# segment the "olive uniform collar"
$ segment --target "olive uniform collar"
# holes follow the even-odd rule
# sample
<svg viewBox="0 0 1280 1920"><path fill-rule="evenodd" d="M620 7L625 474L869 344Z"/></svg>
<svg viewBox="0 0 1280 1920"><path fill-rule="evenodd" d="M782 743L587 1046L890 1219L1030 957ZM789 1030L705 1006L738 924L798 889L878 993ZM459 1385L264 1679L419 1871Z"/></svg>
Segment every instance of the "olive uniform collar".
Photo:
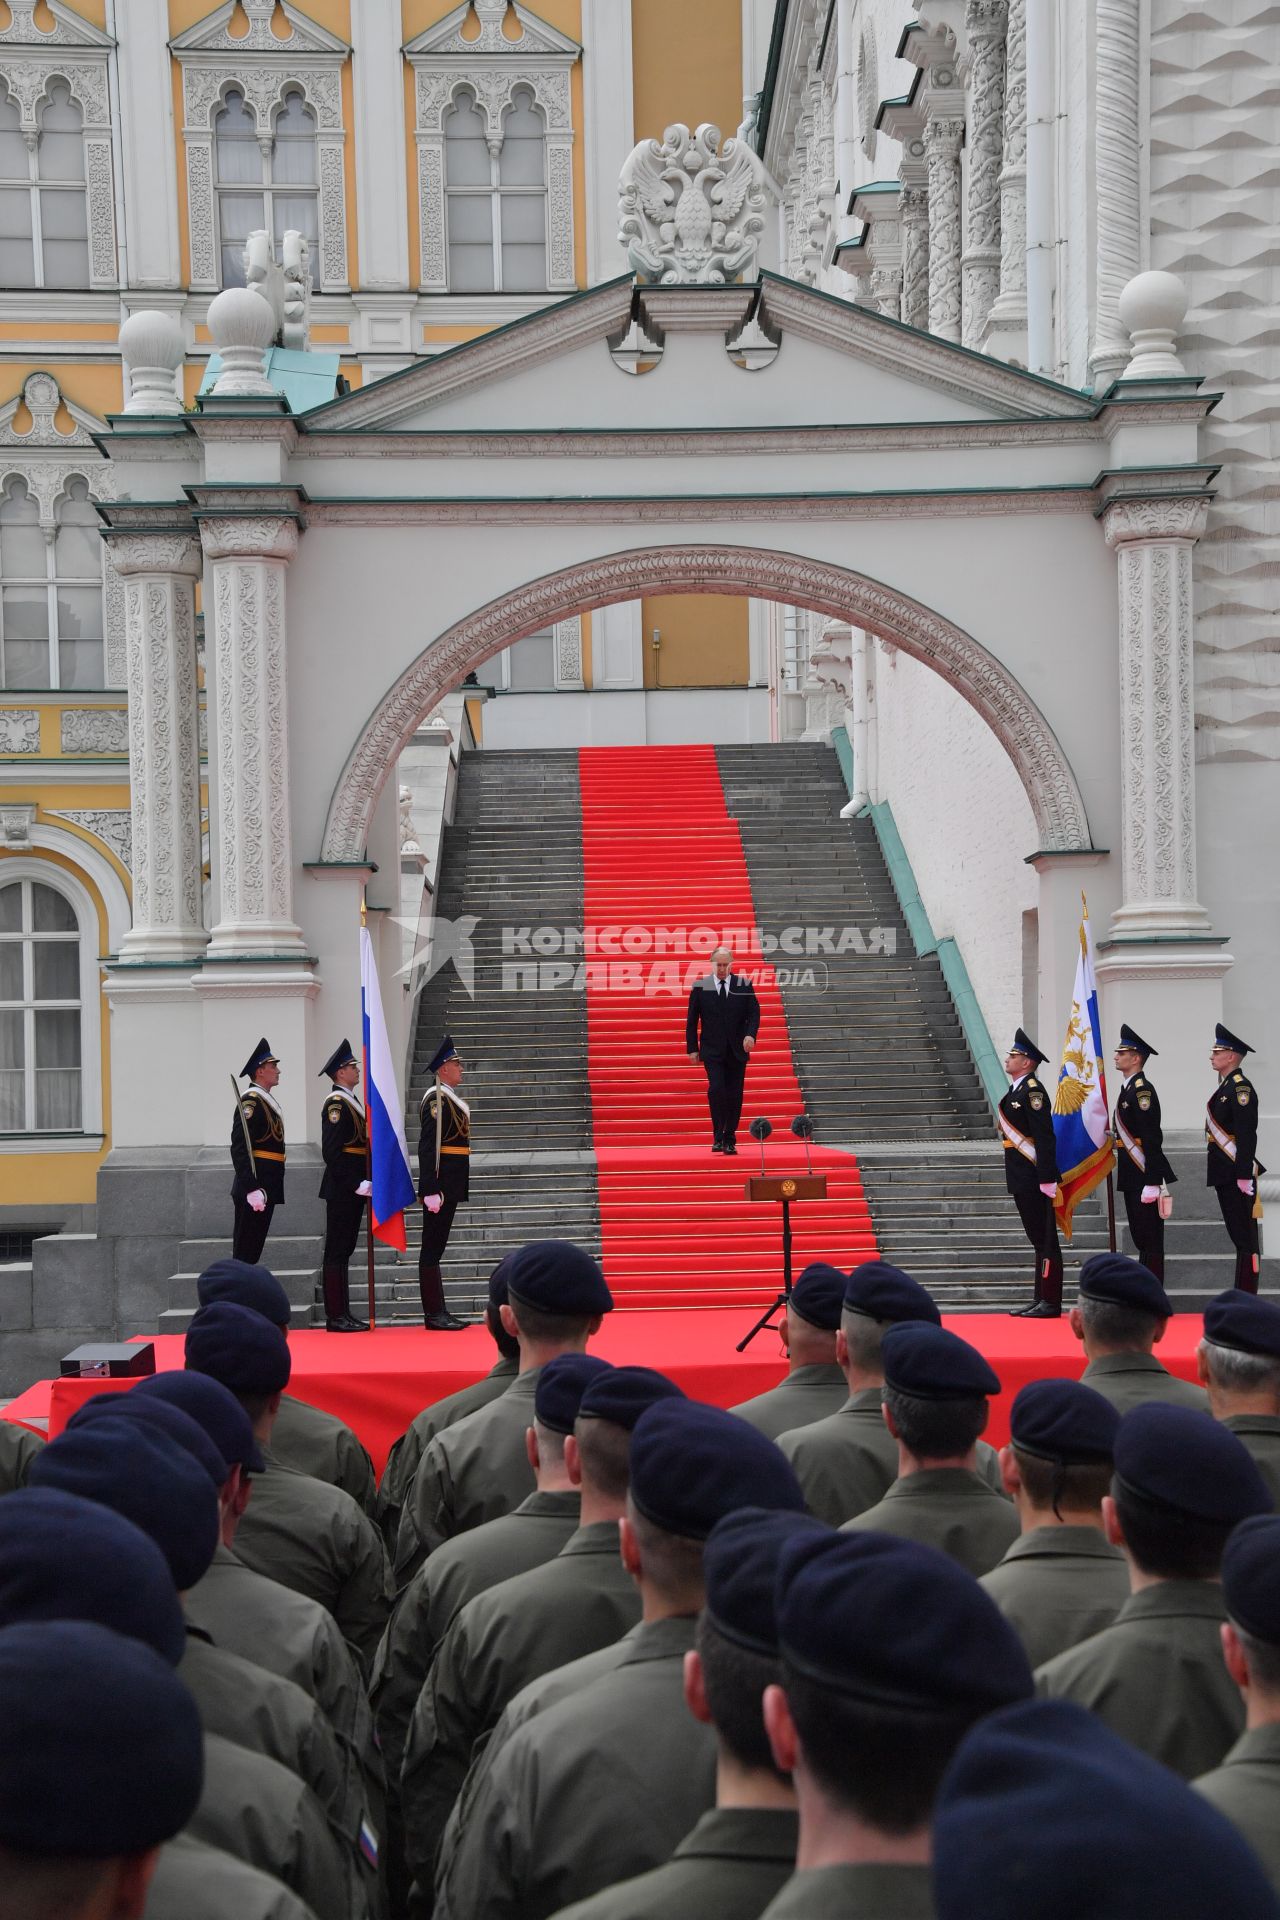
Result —
<svg viewBox="0 0 1280 1920"><path fill-rule="evenodd" d="M1132 1594L1123 1604L1116 1618L1117 1625L1136 1619L1182 1618L1193 1617L1222 1622L1227 1617L1222 1587L1214 1582L1191 1580L1166 1580Z"/></svg>
<svg viewBox="0 0 1280 1920"><path fill-rule="evenodd" d="M716 1807L702 1815L693 1829L675 1849L674 1858L745 1859L790 1865L794 1863L798 1838L798 1812L791 1808Z"/></svg>
<svg viewBox="0 0 1280 1920"><path fill-rule="evenodd" d="M1041 1525L1024 1533L1005 1551L1004 1563L1017 1559L1062 1556L1084 1557L1112 1561L1122 1561L1123 1557L1118 1548L1112 1546L1100 1530L1086 1524Z"/></svg>

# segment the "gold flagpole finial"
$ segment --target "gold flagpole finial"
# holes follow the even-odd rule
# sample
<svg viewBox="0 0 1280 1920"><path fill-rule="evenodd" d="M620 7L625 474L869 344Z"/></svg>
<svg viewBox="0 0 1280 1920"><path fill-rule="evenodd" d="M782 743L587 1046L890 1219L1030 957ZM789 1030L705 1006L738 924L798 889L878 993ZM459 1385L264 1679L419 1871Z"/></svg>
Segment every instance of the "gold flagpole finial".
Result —
<svg viewBox="0 0 1280 1920"><path fill-rule="evenodd" d="M367 896L364 888L362 887L360 910L360 920L362 929L367 926Z"/></svg>

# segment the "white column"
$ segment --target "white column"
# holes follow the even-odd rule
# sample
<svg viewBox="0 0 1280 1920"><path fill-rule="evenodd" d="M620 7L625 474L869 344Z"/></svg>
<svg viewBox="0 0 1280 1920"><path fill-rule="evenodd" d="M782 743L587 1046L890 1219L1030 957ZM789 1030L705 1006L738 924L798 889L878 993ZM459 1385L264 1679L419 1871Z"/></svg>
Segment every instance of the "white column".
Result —
<svg viewBox="0 0 1280 1920"><path fill-rule="evenodd" d="M211 518L200 523L205 559L204 609L213 634L207 653L213 672L211 708L217 825L217 919L208 958L298 956L303 950L302 934L293 919L285 607L286 569L298 546L298 529L293 519L263 516L241 519Z"/></svg>
<svg viewBox="0 0 1280 1920"><path fill-rule="evenodd" d="M983 349L1020 364L1026 364L1026 313L1027 241L1026 182L1027 121L1026 0L1009 0L1006 45L1005 95L1002 161L999 183L1000 205L1000 292L986 320Z"/></svg>
<svg viewBox="0 0 1280 1920"><path fill-rule="evenodd" d="M202 876L194 586L201 569L200 543L192 534L140 532L116 535L110 543L115 569L124 578L132 831L132 929L121 944L120 959L130 962L196 960L209 942L202 915Z"/></svg>
<svg viewBox="0 0 1280 1920"><path fill-rule="evenodd" d="M928 187L929 248L928 275L928 330L945 339L959 342L961 334L961 189L959 157L964 128L961 118L937 118L929 120L925 132Z"/></svg>
<svg viewBox="0 0 1280 1920"><path fill-rule="evenodd" d="M1094 186L1096 227L1094 336L1089 359L1096 390L1104 390L1125 368L1129 358L1129 335L1118 314L1119 294L1141 267L1142 180L1141 175L1141 0L1096 0L1095 29L1096 114L1094 148Z"/></svg>
<svg viewBox="0 0 1280 1920"><path fill-rule="evenodd" d="M582 10L586 224L587 279L594 286L626 271L626 259L618 243L618 182L623 162L635 144L633 100L631 0L583 0ZM640 135L661 138L662 128L644 128Z"/></svg>
<svg viewBox="0 0 1280 1920"><path fill-rule="evenodd" d="M1003 149L1005 97L1005 39L1008 17L1008 0L967 0L968 177L967 182L968 217L963 265L963 342L976 347L999 290L1001 217L1000 174Z"/></svg>
<svg viewBox="0 0 1280 1920"><path fill-rule="evenodd" d="M120 139L127 234L128 284L133 289L179 289L182 279L177 202L177 174L167 0L130 0L116 6L117 63L120 103Z"/></svg>
<svg viewBox="0 0 1280 1920"><path fill-rule="evenodd" d="M904 182L899 202L903 237L903 272L902 319L909 325L923 331L929 325L929 222L928 195L926 186Z"/></svg>
<svg viewBox="0 0 1280 1920"><path fill-rule="evenodd" d="M359 157L356 178L359 274L362 294L408 290L408 229L404 78L399 8L377 5L352 8L354 131Z"/></svg>

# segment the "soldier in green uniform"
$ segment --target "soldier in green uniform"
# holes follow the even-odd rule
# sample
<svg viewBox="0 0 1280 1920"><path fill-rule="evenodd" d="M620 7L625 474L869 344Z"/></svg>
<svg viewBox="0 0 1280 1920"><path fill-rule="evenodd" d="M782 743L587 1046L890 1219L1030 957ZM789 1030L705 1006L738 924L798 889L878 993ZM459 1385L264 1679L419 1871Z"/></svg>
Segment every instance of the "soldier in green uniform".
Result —
<svg viewBox="0 0 1280 1920"><path fill-rule="evenodd" d="M532 1242L513 1255L507 1272L509 1301L500 1310L503 1327L520 1343L519 1374L500 1397L433 1437L425 1452L402 1514L395 1559L396 1580L404 1585L438 1543L514 1509L535 1487L524 1438L531 1421L538 1369L559 1353L583 1351L613 1303L598 1263L582 1249L563 1241Z"/></svg>
<svg viewBox="0 0 1280 1920"><path fill-rule="evenodd" d="M976 1445L989 1417L989 1398L1001 1391L998 1377L975 1348L940 1326L917 1320L890 1326L883 1332L884 1419L899 1451L898 1477L879 1502L845 1523L844 1530L882 1531L930 1544L953 1556L977 1576L992 1570L1019 1533L1019 1523L1013 1508L976 1471Z"/></svg>
<svg viewBox="0 0 1280 1920"><path fill-rule="evenodd" d="M783 1550L776 1586L782 1678L764 1693L764 1718L777 1768L794 1781L800 1806L796 1872L765 1911L766 1920L931 1920L930 1825L939 1784L964 1733L983 1716L1032 1694L1032 1674L1016 1635L972 1579L948 1559L920 1543L877 1535L825 1533L795 1537Z"/></svg>
<svg viewBox="0 0 1280 1920"><path fill-rule="evenodd" d="M377 1517L389 1550L394 1550L403 1504L427 1445L433 1436L500 1396L517 1376L519 1344L503 1327L499 1311L507 1302L506 1270L509 1254L498 1263L489 1277L485 1324L498 1350L498 1359L487 1375L421 1410L391 1448L378 1488Z"/></svg>
<svg viewBox="0 0 1280 1920"><path fill-rule="evenodd" d="M162 1848L147 1894L145 1920L313 1920L309 1910L284 1884L217 1848L193 1839L189 1833L180 1834Z"/></svg>
<svg viewBox="0 0 1280 1920"><path fill-rule="evenodd" d="M1243 1443L1220 1424L1192 1410L1152 1403L1124 1417L1115 1442L1113 1491L1103 1504L1107 1534L1126 1553L1132 1591L1114 1624L1044 1664L1035 1675L1042 1697L1072 1700L1098 1714L1115 1732L1189 1780L1218 1765L1243 1728L1244 1711L1223 1662L1220 1628L1225 1618L1220 1575L1223 1552L1234 1525L1271 1508L1271 1497Z"/></svg>
<svg viewBox="0 0 1280 1920"><path fill-rule="evenodd" d="M249 1565L327 1606L362 1661L371 1661L386 1623L391 1601L390 1579L380 1535L357 1503L337 1488L284 1466L271 1451L272 1428L290 1371L289 1346L282 1332L251 1310L223 1301L197 1312L186 1335L186 1365L219 1381L235 1395L248 1414L267 1470L255 1479L252 1497L236 1533L237 1554Z"/></svg>
<svg viewBox="0 0 1280 1920"><path fill-rule="evenodd" d="M1001 1454L1002 1468L1023 1532L981 1584L1018 1632L1033 1667L1111 1624L1129 1594L1128 1570L1122 1554L1104 1536L1101 1504L1110 1487L1113 1445L1120 1417L1109 1401L1080 1383L1058 1378L1030 1382L1016 1394L1010 1414L1011 1444Z"/></svg>
<svg viewBox="0 0 1280 1920"><path fill-rule="evenodd" d="M1234 1285L1253 1294L1258 1292L1260 1264L1258 1178L1266 1170L1256 1158L1258 1111L1256 1090L1242 1071L1243 1061L1252 1048L1218 1023L1210 1061L1220 1081L1209 1100L1206 1113L1207 1183L1216 1193L1223 1220L1236 1252Z"/></svg>
<svg viewBox="0 0 1280 1920"><path fill-rule="evenodd" d="M1195 1788L1237 1827L1265 1865L1274 1887L1280 1892L1280 1517L1269 1515L1249 1519L1235 1530L1224 1553L1222 1567L1223 1596L1228 1618L1223 1628L1223 1654L1229 1674L1242 1693L1247 1726L1218 1768L1194 1781Z"/></svg>
<svg viewBox="0 0 1280 1920"><path fill-rule="evenodd" d="M276 1205L283 1205L286 1150L283 1113L272 1092L280 1080L280 1063L263 1037L239 1074L251 1083L243 1096L239 1096L231 1127L230 1148L233 1170L232 1194L234 1209L232 1257L254 1265L260 1260Z"/></svg>
<svg viewBox="0 0 1280 1920"><path fill-rule="evenodd" d="M1160 1103L1155 1089L1146 1074L1147 1060L1157 1052L1128 1025L1122 1025L1114 1063L1124 1079L1113 1116L1117 1149L1116 1183L1124 1199L1128 1223L1137 1259L1164 1283L1164 1221L1160 1212L1161 1187L1177 1179L1164 1153Z"/></svg>
<svg viewBox="0 0 1280 1920"><path fill-rule="evenodd" d="M1024 1317L1061 1317L1063 1269L1054 1202L1059 1180L1052 1100L1034 1070L1048 1058L1019 1027L1004 1064L1011 1083L997 1105L998 1129L1004 1151L1004 1166L1007 1190L1013 1198L1035 1258L1035 1282L1032 1303L1013 1312Z"/></svg>
<svg viewBox="0 0 1280 1920"><path fill-rule="evenodd" d="M685 1704L694 1718L714 1728L717 1746L716 1800L663 1866L604 1890L562 1911L561 1920L756 1920L793 1873L798 1836L798 1820L793 1783L775 1766L764 1725L762 1700L765 1689L778 1681L780 1671L775 1596L781 1549L798 1533L819 1531L818 1524L805 1516L745 1508L718 1521L704 1549L705 1603L685 1670Z"/></svg>
<svg viewBox="0 0 1280 1920"><path fill-rule="evenodd" d="M1199 1377L1208 1394L1212 1413L1243 1440L1280 1508L1280 1306L1234 1287L1216 1298L1204 1310L1204 1337L1198 1349Z"/></svg>
<svg viewBox="0 0 1280 1920"><path fill-rule="evenodd" d="M470 1108L457 1091L463 1076L463 1065L451 1038L447 1035L428 1066L437 1077L421 1102L418 1152L420 1196L424 1210L419 1265L419 1284L424 1323L429 1330L456 1330L467 1324L448 1311L445 1300L441 1265L458 1204L469 1195Z"/></svg>
<svg viewBox="0 0 1280 1920"><path fill-rule="evenodd" d="M794 1283L779 1331L788 1357L788 1374L778 1386L731 1409L771 1439L836 1412L848 1397L845 1377L837 1361L836 1346L846 1275L824 1262L808 1265Z"/></svg>
<svg viewBox="0 0 1280 1920"><path fill-rule="evenodd" d="M320 1071L333 1082L322 1109L321 1149L325 1167L319 1194L326 1204L326 1234L323 1254L322 1281L327 1331L346 1333L368 1331L370 1324L351 1315L349 1295L349 1264L356 1245L372 1183L366 1176L368 1137L366 1113L355 1091L360 1079L360 1067L348 1041L344 1039Z"/></svg>
<svg viewBox="0 0 1280 1920"><path fill-rule="evenodd" d="M13 1491L26 1484L31 1464L45 1443L38 1435L0 1416L0 1495Z"/></svg>
<svg viewBox="0 0 1280 1920"><path fill-rule="evenodd" d="M435 1920L541 1920L573 1901L662 1863L714 1799L715 1744L710 1732L683 1709L683 1672L703 1598L702 1547L716 1520L747 1504L798 1513L803 1505L798 1483L775 1444L722 1410L670 1397L646 1408L632 1434L628 1506L620 1527L622 1560L640 1589L644 1622L622 1643L617 1665L523 1726L506 1744L485 1773L485 1789L450 1832L458 1844L441 1852L436 1889Z"/></svg>
<svg viewBox="0 0 1280 1920"><path fill-rule="evenodd" d="M1140 1263L1125 1256L1106 1252L1093 1255L1080 1269L1078 1302L1068 1315L1072 1333L1083 1344L1088 1363L1082 1376L1083 1382L1108 1399L1122 1415L1149 1402L1163 1402L1207 1412L1209 1403L1201 1388L1170 1373L1155 1356L1152 1348L1162 1340L1174 1307L1160 1282Z"/></svg>

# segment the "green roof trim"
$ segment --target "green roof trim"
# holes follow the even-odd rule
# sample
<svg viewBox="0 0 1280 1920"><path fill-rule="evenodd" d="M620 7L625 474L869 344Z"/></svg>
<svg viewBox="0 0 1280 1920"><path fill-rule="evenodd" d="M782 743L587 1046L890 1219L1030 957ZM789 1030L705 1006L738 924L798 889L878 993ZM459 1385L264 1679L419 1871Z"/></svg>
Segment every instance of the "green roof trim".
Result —
<svg viewBox="0 0 1280 1920"><path fill-rule="evenodd" d="M754 133L756 153L763 154L769 132L790 0L776 0L763 85L760 96Z"/></svg>

